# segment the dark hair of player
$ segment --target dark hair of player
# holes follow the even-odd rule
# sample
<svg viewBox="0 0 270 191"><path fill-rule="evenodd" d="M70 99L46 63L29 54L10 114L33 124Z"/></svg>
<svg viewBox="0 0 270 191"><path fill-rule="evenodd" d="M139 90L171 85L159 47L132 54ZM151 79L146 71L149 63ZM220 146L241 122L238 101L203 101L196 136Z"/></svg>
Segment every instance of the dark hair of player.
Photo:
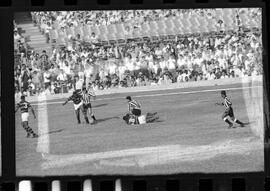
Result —
<svg viewBox="0 0 270 191"><path fill-rule="evenodd" d="M129 115L130 114L125 114L127 115L123 116L123 120L127 123L128 123Z"/></svg>
<svg viewBox="0 0 270 191"><path fill-rule="evenodd" d="M83 87L82 90L85 91L86 89L86 87Z"/></svg>
<svg viewBox="0 0 270 191"><path fill-rule="evenodd" d="M227 91L223 90L221 91L221 95L225 95L226 97L226 92Z"/></svg>
<svg viewBox="0 0 270 191"><path fill-rule="evenodd" d="M23 94L21 97L21 100L24 100L25 98L25 96Z"/></svg>
<svg viewBox="0 0 270 191"><path fill-rule="evenodd" d="M131 101L131 97L129 96L127 96L126 99L129 99L127 100Z"/></svg>

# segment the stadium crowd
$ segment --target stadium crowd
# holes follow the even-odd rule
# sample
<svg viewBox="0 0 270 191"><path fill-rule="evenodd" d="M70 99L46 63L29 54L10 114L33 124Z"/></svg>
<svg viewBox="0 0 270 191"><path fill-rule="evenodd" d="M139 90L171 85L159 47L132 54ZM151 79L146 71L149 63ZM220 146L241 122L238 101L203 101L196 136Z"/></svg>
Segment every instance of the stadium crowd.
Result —
<svg viewBox="0 0 270 191"><path fill-rule="evenodd" d="M176 9L168 10L126 10L116 11L112 10L106 11L64 11L58 12L54 11L50 12L31 12L33 21L44 29L48 26L53 26L55 22L61 27L77 26L80 24L88 24L92 26L107 25L114 24L131 22L135 22L139 24L150 21L154 21L168 17L173 16L178 16L182 15L186 13L198 14L202 14L205 12L204 9L194 9L194 11L191 11L183 9ZM206 10L211 11L211 8Z"/></svg>
<svg viewBox="0 0 270 191"><path fill-rule="evenodd" d="M65 93L81 87L90 83L95 90L99 90L111 88L118 88L177 83L183 83L189 81L212 80L226 78L242 77L262 74L262 37L260 32L248 31L228 31L220 33L196 34L181 37L177 37L173 40L146 41L137 43L134 40L123 45L104 46L93 43L87 45L81 42L79 38L71 40L68 46L64 47L55 47L52 54L48 55L45 50L40 54L33 51L27 53L19 51L21 53L15 61L15 71L14 69L16 95L24 93L30 96L41 93L52 94ZM98 22L107 22L108 18L116 18L110 19L109 23L126 22L133 19L136 14L145 22L145 18L158 19L156 15L163 17L178 13L161 10L161 13L153 14L153 10L146 12L126 11L115 12L113 11L106 12L102 11L97 11L91 16L84 14L87 12L57 12L53 15L48 12L38 13L33 13L32 16L36 24L41 26L43 21L50 28L55 18L60 21L61 25L70 25L72 22L75 26L77 22L84 22L92 24L98 24L96 18L102 18Z"/></svg>
<svg viewBox="0 0 270 191"><path fill-rule="evenodd" d="M14 46L15 54L25 54L27 51L28 46L25 39L20 33L19 31L16 23L14 19L13 23L14 27Z"/></svg>

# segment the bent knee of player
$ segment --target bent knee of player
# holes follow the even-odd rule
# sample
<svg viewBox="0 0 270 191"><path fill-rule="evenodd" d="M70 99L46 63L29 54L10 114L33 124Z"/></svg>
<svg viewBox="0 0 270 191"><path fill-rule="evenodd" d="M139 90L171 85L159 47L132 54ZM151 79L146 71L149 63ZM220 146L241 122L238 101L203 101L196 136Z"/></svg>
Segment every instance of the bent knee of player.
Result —
<svg viewBox="0 0 270 191"><path fill-rule="evenodd" d="M229 117L231 118L231 120L235 122L236 120L237 119L233 116Z"/></svg>
<svg viewBox="0 0 270 191"><path fill-rule="evenodd" d="M221 116L222 120L226 120L227 119L227 115L225 114L224 114Z"/></svg>

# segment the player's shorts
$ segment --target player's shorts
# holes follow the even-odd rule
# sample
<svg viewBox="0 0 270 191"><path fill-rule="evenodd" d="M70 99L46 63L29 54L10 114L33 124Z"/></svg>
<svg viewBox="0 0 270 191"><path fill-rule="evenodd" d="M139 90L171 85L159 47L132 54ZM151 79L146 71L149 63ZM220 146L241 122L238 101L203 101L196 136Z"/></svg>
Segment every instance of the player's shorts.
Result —
<svg viewBox="0 0 270 191"><path fill-rule="evenodd" d="M91 103L87 104L83 104L82 106L83 110L83 112L87 112L88 108L92 108Z"/></svg>
<svg viewBox="0 0 270 191"><path fill-rule="evenodd" d="M132 114L134 114L136 116L140 116L141 114L141 110L139 109L134 109L132 110Z"/></svg>
<svg viewBox="0 0 270 191"><path fill-rule="evenodd" d="M77 110L83 105L83 102L78 103L80 104L75 104L74 102L74 109Z"/></svg>
<svg viewBox="0 0 270 191"><path fill-rule="evenodd" d="M22 123L23 122L28 122L29 113L27 112L25 112L21 114Z"/></svg>
<svg viewBox="0 0 270 191"><path fill-rule="evenodd" d="M234 113L232 108L231 108L227 110L223 113L222 118L224 118L228 116L232 118L234 117Z"/></svg>
<svg viewBox="0 0 270 191"><path fill-rule="evenodd" d="M87 103L89 104L83 104L83 108L85 109L92 108L91 103Z"/></svg>
<svg viewBox="0 0 270 191"><path fill-rule="evenodd" d="M138 120L139 124L145 124L146 122L146 116L144 115L142 115L138 117Z"/></svg>

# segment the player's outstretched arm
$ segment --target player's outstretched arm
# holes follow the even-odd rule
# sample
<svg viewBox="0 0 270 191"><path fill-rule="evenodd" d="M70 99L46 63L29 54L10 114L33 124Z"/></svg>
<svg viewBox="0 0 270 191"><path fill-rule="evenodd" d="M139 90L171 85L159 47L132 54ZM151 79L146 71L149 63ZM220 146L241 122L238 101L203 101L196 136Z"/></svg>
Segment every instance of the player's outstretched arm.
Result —
<svg viewBox="0 0 270 191"><path fill-rule="evenodd" d="M220 105L220 106L224 104L218 102L214 104L216 105Z"/></svg>
<svg viewBox="0 0 270 191"><path fill-rule="evenodd" d="M65 104L69 101L67 99L62 105L67 105Z"/></svg>
<svg viewBox="0 0 270 191"><path fill-rule="evenodd" d="M33 108L31 106L31 110L34 117L35 120L36 118L36 116Z"/></svg>

